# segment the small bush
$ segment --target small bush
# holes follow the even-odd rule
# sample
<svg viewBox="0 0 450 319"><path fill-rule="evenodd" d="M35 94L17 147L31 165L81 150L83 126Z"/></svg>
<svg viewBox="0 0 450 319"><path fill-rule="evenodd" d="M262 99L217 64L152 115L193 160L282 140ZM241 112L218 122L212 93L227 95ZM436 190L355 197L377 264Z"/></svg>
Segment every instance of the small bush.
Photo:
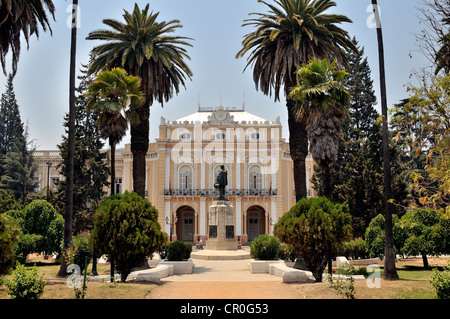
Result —
<svg viewBox="0 0 450 319"><path fill-rule="evenodd" d="M355 260L359 258L364 259L369 257L369 255L366 251L366 242L363 240L354 240L352 241L344 242L342 246L339 250L338 253L339 256L345 256L348 260L350 257L354 260Z"/></svg>
<svg viewBox="0 0 450 319"><path fill-rule="evenodd" d="M437 295L439 299L450 299L450 265L446 267L445 267L443 271L440 271L436 269L433 269L431 279L430 281L434 288L435 288Z"/></svg>
<svg viewBox="0 0 450 319"><path fill-rule="evenodd" d="M16 268L12 273L12 279L6 281L6 285L8 294L10 295L12 299L39 299L42 294L43 294L45 285L48 283L43 280L43 275L39 274L36 265L31 270L27 270L24 266L17 262Z"/></svg>
<svg viewBox="0 0 450 319"><path fill-rule="evenodd" d="M183 242L184 241L175 241L171 243L170 243L167 249L167 259L170 261L180 261L185 260L190 258L190 255L192 251L192 244Z"/></svg>
<svg viewBox="0 0 450 319"><path fill-rule="evenodd" d="M263 234L256 238L252 242L250 248L250 253L253 258L264 260L270 260L277 259L280 249L280 244L278 240L274 237L267 234Z"/></svg>
<svg viewBox="0 0 450 319"><path fill-rule="evenodd" d="M88 265L92 258L93 254L91 245L88 238L86 237L74 237L73 240L73 246L76 247L76 250L74 258L74 263L78 265L80 268L81 273L83 273L85 265L85 259L87 256L88 260Z"/></svg>
<svg viewBox="0 0 450 319"><path fill-rule="evenodd" d="M297 257L297 253L293 248L292 246L286 244L282 244L281 243L280 248L278 255L278 258L283 260L285 261L289 261L293 262L295 261Z"/></svg>

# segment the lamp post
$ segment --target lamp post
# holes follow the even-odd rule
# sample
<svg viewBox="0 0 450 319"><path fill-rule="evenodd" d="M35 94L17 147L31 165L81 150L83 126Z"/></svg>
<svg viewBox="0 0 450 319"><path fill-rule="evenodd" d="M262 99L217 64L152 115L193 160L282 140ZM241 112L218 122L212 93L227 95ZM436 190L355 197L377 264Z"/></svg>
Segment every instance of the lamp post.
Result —
<svg viewBox="0 0 450 319"><path fill-rule="evenodd" d="M46 164L48 168L47 177L47 203L49 200L49 183L50 173L50 169L52 165L52 163L51 162L47 162Z"/></svg>

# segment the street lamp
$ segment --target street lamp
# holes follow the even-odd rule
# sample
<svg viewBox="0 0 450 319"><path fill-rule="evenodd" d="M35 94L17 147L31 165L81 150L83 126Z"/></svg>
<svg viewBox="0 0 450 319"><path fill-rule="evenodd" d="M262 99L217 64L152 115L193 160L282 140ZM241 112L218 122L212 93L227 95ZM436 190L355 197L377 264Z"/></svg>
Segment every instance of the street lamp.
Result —
<svg viewBox="0 0 450 319"><path fill-rule="evenodd" d="M47 203L49 200L49 183L50 169L52 165L52 163L51 162L47 162L46 164L48 167L47 182Z"/></svg>

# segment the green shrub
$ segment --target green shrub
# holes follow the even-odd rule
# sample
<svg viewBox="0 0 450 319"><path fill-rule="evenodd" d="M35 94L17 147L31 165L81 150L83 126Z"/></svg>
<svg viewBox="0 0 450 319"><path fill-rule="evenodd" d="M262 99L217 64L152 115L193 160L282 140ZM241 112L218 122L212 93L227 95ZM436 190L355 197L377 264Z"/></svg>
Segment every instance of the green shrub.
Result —
<svg viewBox="0 0 450 319"><path fill-rule="evenodd" d="M85 259L87 256L88 260L88 264L92 258L93 254L92 250L92 246L89 241L89 238L85 237L74 237L73 240L73 247L76 248L74 259L74 263L78 265L80 268L81 273L83 273L85 265Z"/></svg>
<svg viewBox="0 0 450 319"><path fill-rule="evenodd" d="M352 241L348 241L343 243L343 244L340 248L338 254L340 256L345 256L347 259L351 257L354 261L355 260L359 258L364 259L369 257L368 253L366 251L366 242L363 240L354 240Z"/></svg>
<svg viewBox="0 0 450 319"><path fill-rule="evenodd" d="M317 282L322 282L322 275L329 258L336 256L338 249L343 242L351 239L351 217L348 206L331 201L324 197L318 198L305 198L297 202L288 212L283 215L274 227L274 235L282 242L291 245L295 250L299 254L303 257L306 267L312 272Z"/></svg>
<svg viewBox="0 0 450 319"><path fill-rule="evenodd" d="M267 234L263 234L253 240L250 246L250 253L253 258L264 260L270 260L277 259L280 249L280 244L278 240L274 237Z"/></svg>
<svg viewBox="0 0 450 319"><path fill-rule="evenodd" d="M190 258L190 255L192 251L192 244L183 242L184 241L174 241L168 245L167 252L167 259L170 261L180 261L185 260Z"/></svg>
<svg viewBox="0 0 450 319"><path fill-rule="evenodd" d="M12 299L39 299L42 294L43 294L45 285L48 283L43 280L43 275L38 273L37 267L35 265L31 270L27 270L24 266L17 262L16 268L12 273L12 279L6 281L6 285L8 294L10 295Z"/></svg>
<svg viewBox="0 0 450 319"><path fill-rule="evenodd" d="M19 242L20 228L14 220L13 218L8 216L4 214L0 214L0 275L4 274L8 274L11 270L14 264L15 256L14 252L17 244Z"/></svg>
<svg viewBox="0 0 450 319"><path fill-rule="evenodd" d="M123 194L116 194L109 197L103 201L96 211L94 217L94 228L91 234L93 245L98 253L109 255L112 261L112 271L111 276L114 276L114 269L117 269L121 276L121 281L125 282L127 277L133 269L143 264L154 252L158 250L167 239L167 235L161 231L161 227L158 221L158 210L147 200L141 197L136 193L131 193L127 191Z"/></svg>
<svg viewBox="0 0 450 319"><path fill-rule="evenodd" d="M280 244L280 249L278 254L278 258L283 260L285 261L289 261L293 262L295 261L297 257L297 253L292 246L285 244Z"/></svg>
<svg viewBox="0 0 450 319"><path fill-rule="evenodd" d="M450 299L450 266L446 266L443 271L440 271L436 268L432 270L431 283L435 289L438 297L440 299Z"/></svg>

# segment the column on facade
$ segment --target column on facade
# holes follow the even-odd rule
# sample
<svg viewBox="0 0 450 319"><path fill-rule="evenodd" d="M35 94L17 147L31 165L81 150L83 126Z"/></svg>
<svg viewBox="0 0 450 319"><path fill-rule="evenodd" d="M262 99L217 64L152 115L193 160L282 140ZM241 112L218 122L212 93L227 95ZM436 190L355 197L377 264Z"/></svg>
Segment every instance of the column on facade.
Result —
<svg viewBox="0 0 450 319"><path fill-rule="evenodd" d="M236 197L236 204L235 211L236 217L235 215L236 221L236 226L235 235L237 236L241 236L242 234L242 206L241 199L240 197Z"/></svg>
<svg viewBox="0 0 450 319"><path fill-rule="evenodd" d="M170 201L166 201L165 204L165 215L164 219L165 223L165 231L169 236L170 232L170 225L172 222L171 209L171 205ZM168 224L167 222L168 220Z"/></svg>
<svg viewBox="0 0 450 319"><path fill-rule="evenodd" d="M270 226L271 228L271 234L273 234L273 231L274 225L277 221L277 202L276 197L272 197L271 202L271 214L272 224L274 224Z"/></svg>
<svg viewBox="0 0 450 319"><path fill-rule="evenodd" d="M206 198L202 197L200 199L200 210L199 227L200 225L199 231L199 235L201 236L205 236L206 234Z"/></svg>

